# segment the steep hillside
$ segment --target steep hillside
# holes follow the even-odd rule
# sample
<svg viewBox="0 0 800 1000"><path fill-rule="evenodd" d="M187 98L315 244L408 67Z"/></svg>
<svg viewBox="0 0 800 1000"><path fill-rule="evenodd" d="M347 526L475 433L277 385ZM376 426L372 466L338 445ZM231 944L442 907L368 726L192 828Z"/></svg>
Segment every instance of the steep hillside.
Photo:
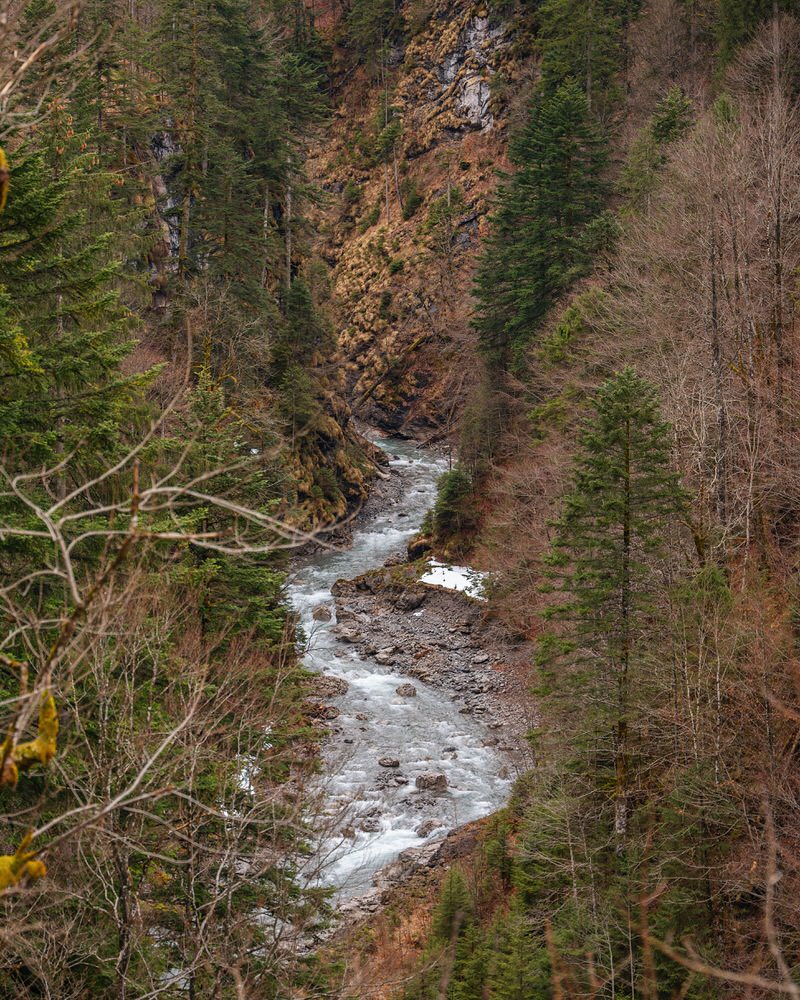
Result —
<svg viewBox="0 0 800 1000"><path fill-rule="evenodd" d="M439 549L464 552L495 573L489 611L512 633L536 643L529 674L543 717L530 738L539 764L518 787L491 852L472 851L450 870L434 906L435 890L417 888L374 930L345 944L362 950L351 984L409 1000L606 996L756 997L796 992L796 717L797 675L796 584L796 332L798 103L797 4L676 3L580 5L554 0L532 11L522 3L497 20L478 7L458 8L451 29L433 19L393 57L385 80L347 80L344 131L352 141L340 158L352 183L339 193L336 237L325 250L336 264L345 345L356 404L391 428L436 434L459 429L461 465L446 478L430 526ZM430 212L449 183L463 189L444 257L432 250ZM412 177L423 197L421 222L398 215L403 177ZM379 144L394 105L403 127L389 146ZM521 84L514 108L506 106L506 78ZM477 210L477 243L465 231ZM475 39L490 56L469 55ZM480 74L491 80L485 106Z"/></svg>
<svg viewBox="0 0 800 1000"><path fill-rule="evenodd" d="M403 38L391 48L382 81L362 66L352 66L346 49L339 49L340 69L334 76L334 116L309 160L309 169L328 196L321 215L319 252L334 271L339 333L353 406L359 415L392 430L431 438L453 433L459 413L475 385L477 366L469 323L469 300L474 264L498 169L503 168L508 116L507 96L519 83L510 24L481 3L441 2L415 7Z"/></svg>

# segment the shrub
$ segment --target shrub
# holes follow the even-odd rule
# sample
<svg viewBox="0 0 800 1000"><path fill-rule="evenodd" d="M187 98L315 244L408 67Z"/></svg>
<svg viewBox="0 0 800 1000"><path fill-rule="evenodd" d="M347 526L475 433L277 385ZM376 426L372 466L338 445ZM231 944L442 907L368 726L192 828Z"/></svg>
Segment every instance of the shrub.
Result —
<svg viewBox="0 0 800 1000"><path fill-rule="evenodd" d="M468 472L458 464L455 468L441 476L438 483L438 494L433 510L431 523L434 541L440 545L446 545L457 551L464 551L468 546L468 538L478 527L478 517L472 480Z"/></svg>
<svg viewBox="0 0 800 1000"><path fill-rule="evenodd" d="M413 217L424 200L416 185L415 181L411 178L405 178L400 185L400 191L403 207L403 217L406 221Z"/></svg>

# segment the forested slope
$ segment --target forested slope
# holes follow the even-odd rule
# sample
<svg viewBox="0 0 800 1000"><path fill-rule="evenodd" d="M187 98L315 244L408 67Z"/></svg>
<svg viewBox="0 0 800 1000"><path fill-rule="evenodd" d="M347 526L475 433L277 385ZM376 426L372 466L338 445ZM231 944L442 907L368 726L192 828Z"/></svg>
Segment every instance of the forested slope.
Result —
<svg viewBox="0 0 800 1000"><path fill-rule="evenodd" d="M460 421L460 466L444 480L432 526L439 547L465 552L497 573L490 613L533 647L530 680L539 698L541 725L530 736L539 766L520 782L508 810L487 829L484 849L447 875L416 976L396 994L411 997L736 996L793 995L798 926L795 852L797 647L796 620L797 471L795 302L798 259L798 24L790 5L554 3L504 9L510 28L533 50L526 110L509 124L508 160L478 256L470 322L482 371Z"/></svg>
<svg viewBox="0 0 800 1000"><path fill-rule="evenodd" d="M798 473L797 282L800 271L800 11L795 0L131 0L0 2L0 566L2 749L0 753L0 997L261 997L551 998L798 997ZM443 478L424 543L492 574L485 619L517 644L540 717L529 737L538 764L518 781L508 807L469 835L458 862L337 945L317 948L330 913L310 845L326 821L310 787L325 730L296 654L303 643L284 592L289 553L359 507L380 468L353 419L452 448L459 460Z"/></svg>
<svg viewBox="0 0 800 1000"><path fill-rule="evenodd" d="M313 257L308 211L316 195L303 170L305 145L329 112L324 51L302 8L280 3L55 3L3 4L0 21L0 185L0 309L2 480L0 495L2 752L0 883L4 933L0 993L4 997L282 996L299 973L292 943L324 909L306 851L315 805L302 788L315 767L320 730L298 662L295 621L284 595L286 554L363 501L375 467L372 449L354 430L339 374L326 273Z"/></svg>

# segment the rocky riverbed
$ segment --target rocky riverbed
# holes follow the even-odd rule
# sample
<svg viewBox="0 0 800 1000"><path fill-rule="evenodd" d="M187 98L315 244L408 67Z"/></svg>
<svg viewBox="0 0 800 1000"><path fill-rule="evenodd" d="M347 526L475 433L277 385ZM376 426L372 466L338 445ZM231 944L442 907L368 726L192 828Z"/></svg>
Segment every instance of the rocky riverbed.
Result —
<svg viewBox="0 0 800 1000"><path fill-rule="evenodd" d="M525 689L515 681L514 665L520 654L484 623L487 603L417 582L424 565L407 563L407 550L435 496L435 484L444 466L442 458L406 442L388 441L383 444L389 454L389 479L382 479L367 509L354 522L349 546L307 554L293 578L290 592L309 640L305 662L319 677L312 687L316 715L323 729L319 852L314 860L323 866L322 881L336 887L339 902L371 892L377 872L420 847L425 849L454 829L496 810L505 803L516 771L525 767L522 735L530 723L517 696Z"/></svg>
<svg viewBox="0 0 800 1000"><path fill-rule="evenodd" d="M448 692L461 714L477 716L496 735L485 738L487 745L494 745L513 759L528 757L524 736L533 723L532 707L518 679L526 652L505 641L484 622L485 606L465 595L417 582L422 566L413 564L405 566L390 560L390 565L350 581L338 581L334 586L338 638L364 657L374 657L379 664ZM410 683L397 688L398 695L412 696L417 692Z"/></svg>

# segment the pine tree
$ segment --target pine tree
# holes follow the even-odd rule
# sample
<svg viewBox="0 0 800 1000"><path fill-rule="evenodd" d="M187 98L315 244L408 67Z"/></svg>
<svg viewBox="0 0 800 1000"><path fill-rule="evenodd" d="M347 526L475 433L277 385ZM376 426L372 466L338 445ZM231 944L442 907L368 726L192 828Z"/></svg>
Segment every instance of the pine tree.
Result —
<svg viewBox="0 0 800 1000"><path fill-rule="evenodd" d="M716 31L719 47L719 60L723 67L730 62L738 48L752 38L759 26L777 10L797 14L796 0L741 0L719 0L717 11Z"/></svg>
<svg viewBox="0 0 800 1000"><path fill-rule="evenodd" d="M604 140L591 118L585 95L574 81L569 81L551 95L536 95L526 124L510 145L510 159L517 169L500 190L491 233L480 262L476 284L477 303L475 321L481 349L491 372L508 371L515 353L518 358L558 296L588 264L580 239L582 231L602 208L604 193L602 174L606 161Z"/></svg>
<svg viewBox="0 0 800 1000"><path fill-rule="evenodd" d="M565 600L548 610L547 619L564 621L564 631L559 637L549 636L540 644L540 665L571 664L574 678L583 683L580 705L586 715L583 728L610 735L614 772L615 832L620 849L627 832L631 727L634 706L631 695L633 684L641 681L657 634L655 560L661 549L664 527L683 509L684 497L677 476L671 471L669 427L661 418L655 389L628 367L602 384L594 403L594 413L581 438L572 488L564 501L564 512L557 526L557 539L548 562ZM552 677L562 697L577 697L562 669Z"/></svg>
<svg viewBox="0 0 800 1000"><path fill-rule="evenodd" d="M110 254L111 235L92 235L81 200L86 165L82 158L61 165L60 176L54 180L43 155L30 153L15 157L11 191L0 235L0 267L6 288L5 310L10 319L25 334L16 365L0 383L0 424L5 441L13 441L16 462L50 465L74 451L85 469L95 467L114 452L125 424L129 423L148 377L122 375L118 365L132 348L128 316L114 288L120 264Z"/></svg>
<svg viewBox="0 0 800 1000"><path fill-rule="evenodd" d="M488 980L492 1000L529 1000L533 997L549 995L549 977L547 973L547 960L542 941L538 940L533 931L532 921L524 906L518 898L514 897L509 912L497 921L492 951L492 962Z"/></svg>
<svg viewBox="0 0 800 1000"><path fill-rule="evenodd" d="M348 34L357 53L366 60L368 66L374 69L379 62L383 60L385 49L395 15L395 0L353 0L347 20Z"/></svg>
<svg viewBox="0 0 800 1000"><path fill-rule="evenodd" d="M465 925L469 923L473 912L473 907L466 881L462 872L457 866L449 870L443 884L439 900L432 919L432 934L442 942L448 942L461 933Z"/></svg>
<svg viewBox="0 0 800 1000"><path fill-rule="evenodd" d="M616 80L624 62L623 35L623 11L616 0L546 0L536 12L539 25L538 42L542 52L542 74L544 86L552 92L570 78L580 81L591 109L604 118L620 95Z"/></svg>
<svg viewBox="0 0 800 1000"><path fill-rule="evenodd" d="M639 209L645 206L657 183L658 172L667 162L667 152L669 145L683 136L691 126L693 118L693 104L680 88L674 86L658 104L654 113L647 125L639 134L631 145L627 163L622 173L620 187L626 196L628 208Z"/></svg>

